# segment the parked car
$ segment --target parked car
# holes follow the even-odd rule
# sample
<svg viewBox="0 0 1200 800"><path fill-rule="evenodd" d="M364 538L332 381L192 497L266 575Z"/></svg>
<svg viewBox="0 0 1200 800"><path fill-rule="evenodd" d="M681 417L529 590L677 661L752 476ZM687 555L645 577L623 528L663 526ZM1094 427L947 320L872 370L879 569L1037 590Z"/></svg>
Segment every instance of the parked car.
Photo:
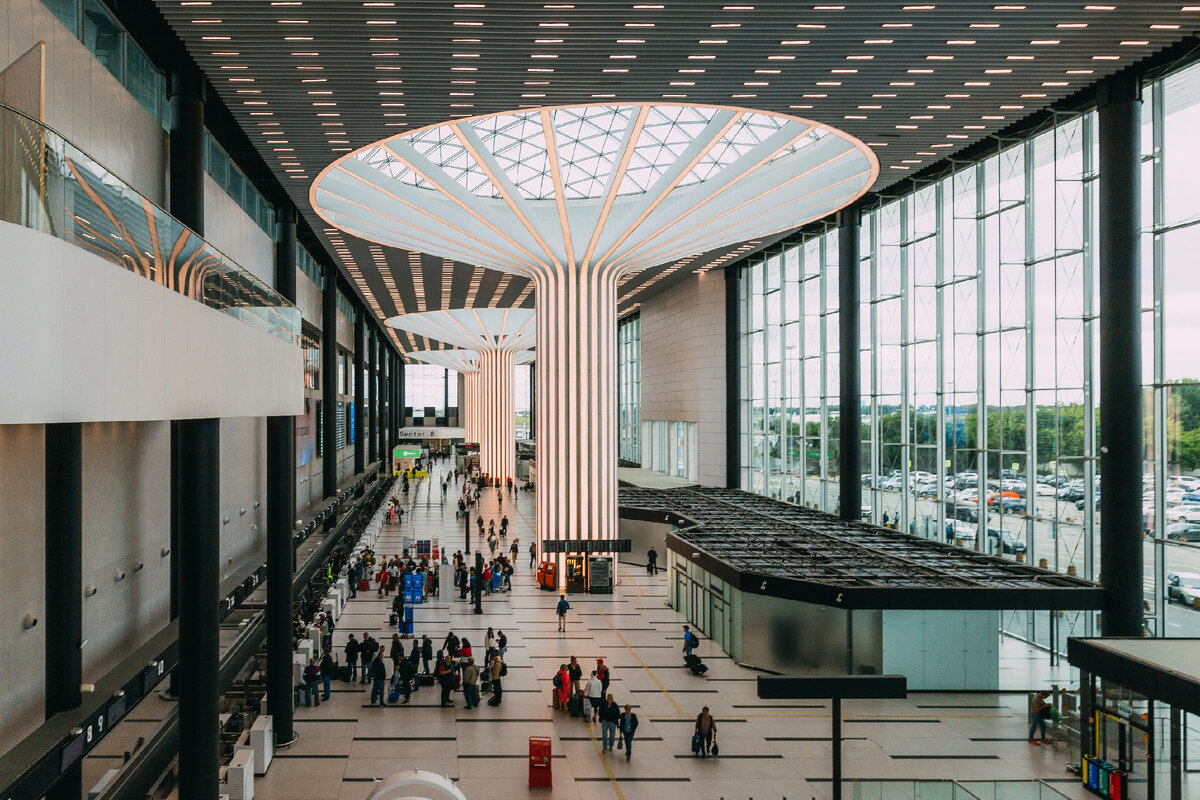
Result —
<svg viewBox="0 0 1200 800"><path fill-rule="evenodd" d="M964 521L970 523L978 523L978 512L976 507L965 505L952 506L950 517L956 520Z"/></svg>
<svg viewBox="0 0 1200 800"><path fill-rule="evenodd" d="M1167 511L1167 517L1171 520L1177 522L1200 522L1200 505L1187 504L1184 504L1173 507Z"/></svg>
<svg viewBox="0 0 1200 800"><path fill-rule="evenodd" d="M1075 505L1078 510L1084 510L1086 506L1086 502L1083 498L1075 502ZM1094 509L1099 512L1100 509L1100 495L1097 494L1094 499Z"/></svg>
<svg viewBox="0 0 1200 800"><path fill-rule="evenodd" d="M964 522L960 520L954 520L948 523L951 527L951 539L967 542L972 542L976 539L977 533L975 525Z"/></svg>
<svg viewBox="0 0 1200 800"><path fill-rule="evenodd" d="M1016 498L1008 497L1006 492L1006 496L1001 497L997 507L1000 513L1024 513L1026 510L1026 501L1020 497Z"/></svg>
<svg viewBox="0 0 1200 800"><path fill-rule="evenodd" d="M1196 606L1200 604L1200 574L1187 572L1168 573L1166 577L1168 599L1186 605Z"/></svg>
<svg viewBox="0 0 1200 800"><path fill-rule="evenodd" d="M999 492L989 493L987 500L987 504L992 507L996 507L1003 499L1021 499L1015 492L1005 491L1003 492Z"/></svg>
<svg viewBox="0 0 1200 800"><path fill-rule="evenodd" d="M870 521L873 509L871 505L863 503L861 507L861 519L866 521Z"/></svg>
<svg viewBox="0 0 1200 800"><path fill-rule="evenodd" d="M1057 496L1057 490L1055 486L1043 483L1037 484L1035 492L1037 496L1041 497L1045 496L1049 497L1053 497Z"/></svg>
<svg viewBox="0 0 1200 800"><path fill-rule="evenodd" d="M991 529L987 531L989 551L1015 555L1025 553L1027 548L1025 542L1017 538L1011 531Z"/></svg>
<svg viewBox="0 0 1200 800"><path fill-rule="evenodd" d="M1182 522L1169 524L1165 531L1165 538L1172 541L1189 542L1200 542L1200 524L1196 523Z"/></svg>

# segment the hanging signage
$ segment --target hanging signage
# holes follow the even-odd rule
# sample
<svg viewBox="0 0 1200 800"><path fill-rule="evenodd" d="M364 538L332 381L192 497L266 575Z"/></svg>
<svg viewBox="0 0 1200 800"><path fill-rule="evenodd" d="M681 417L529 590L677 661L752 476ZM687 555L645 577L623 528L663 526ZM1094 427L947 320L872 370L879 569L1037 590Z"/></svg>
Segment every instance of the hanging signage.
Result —
<svg viewBox="0 0 1200 800"><path fill-rule="evenodd" d="M631 553L631 539L598 540L550 539L541 541L541 550L546 553Z"/></svg>

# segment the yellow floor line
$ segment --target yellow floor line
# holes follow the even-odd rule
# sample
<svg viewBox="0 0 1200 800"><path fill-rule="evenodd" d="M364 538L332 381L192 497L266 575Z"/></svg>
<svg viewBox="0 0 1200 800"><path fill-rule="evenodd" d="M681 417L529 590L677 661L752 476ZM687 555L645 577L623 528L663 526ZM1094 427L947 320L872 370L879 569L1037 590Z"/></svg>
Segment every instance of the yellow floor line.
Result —
<svg viewBox="0 0 1200 800"><path fill-rule="evenodd" d="M623 644L663 694L664 694L674 707L677 714L684 714L683 710L650 669L639 656L636 651L627 641L613 624L606 614L600 612L601 616L617 636Z"/></svg>
<svg viewBox="0 0 1200 800"><path fill-rule="evenodd" d="M603 766L607 776L617 797L621 800L626 800L617 778L612 769L606 754L601 751L601 744L597 740L592 726L588 724L588 729L589 737Z"/></svg>
<svg viewBox="0 0 1200 800"><path fill-rule="evenodd" d="M632 601L638 610L644 610L641 605L641 598L645 595L646 589L641 584L626 576L622 576L639 589L639 594Z"/></svg>

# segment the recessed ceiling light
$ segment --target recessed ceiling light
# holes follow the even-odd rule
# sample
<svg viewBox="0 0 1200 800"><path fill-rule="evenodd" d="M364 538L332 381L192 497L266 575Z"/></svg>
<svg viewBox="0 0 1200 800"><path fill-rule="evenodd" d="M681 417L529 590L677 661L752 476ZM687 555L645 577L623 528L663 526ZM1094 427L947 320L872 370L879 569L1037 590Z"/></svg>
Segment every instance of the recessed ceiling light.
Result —
<svg viewBox="0 0 1200 800"><path fill-rule="evenodd" d="M816 99L825 98L829 95L822 93L806 93L801 96L807 99Z"/></svg>
<svg viewBox="0 0 1200 800"><path fill-rule="evenodd" d="M821 86L840 86L843 84L839 81L817 81L814 85Z"/></svg>
<svg viewBox="0 0 1200 800"><path fill-rule="evenodd" d="M888 83L891 86L895 86L908 87L915 86L915 82L907 81L893 81Z"/></svg>
<svg viewBox="0 0 1200 800"><path fill-rule="evenodd" d="M871 95L874 98L893 98L897 97L897 94L893 93L876 93Z"/></svg>
<svg viewBox="0 0 1200 800"><path fill-rule="evenodd" d="M1119 60L1120 56L1116 55L1094 55L1091 60Z"/></svg>
<svg viewBox="0 0 1200 800"><path fill-rule="evenodd" d="M969 25L970 28L985 29L993 29L1001 27L998 23L973 23Z"/></svg>
<svg viewBox="0 0 1200 800"><path fill-rule="evenodd" d="M951 139L966 139L970 137L965 134L947 134L946 138Z"/></svg>
<svg viewBox="0 0 1200 800"><path fill-rule="evenodd" d="M231 40L231 36L201 36L202 41L227 41Z"/></svg>
<svg viewBox="0 0 1200 800"><path fill-rule="evenodd" d="M989 69L985 69L985 74L1010 74L1014 70L1007 68L993 68Z"/></svg>
<svg viewBox="0 0 1200 800"><path fill-rule="evenodd" d="M1063 81L1044 81L1042 84L1043 87L1065 87L1070 85L1069 82Z"/></svg>
<svg viewBox="0 0 1200 800"><path fill-rule="evenodd" d="M894 128L905 130L915 130L919 129L919 126L914 124L897 124Z"/></svg>
<svg viewBox="0 0 1200 800"><path fill-rule="evenodd" d="M694 86L696 82L692 81L670 81L668 85L675 86Z"/></svg>
<svg viewBox="0 0 1200 800"><path fill-rule="evenodd" d="M1088 27L1088 23L1058 23L1055 28L1064 29L1080 29Z"/></svg>
<svg viewBox="0 0 1200 800"><path fill-rule="evenodd" d="M712 60L717 57L714 55L689 55L688 58L690 60Z"/></svg>
<svg viewBox="0 0 1200 800"><path fill-rule="evenodd" d="M932 5L911 5L907 6L903 6L902 10L908 11L925 10L934 10L936 6Z"/></svg>
<svg viewBox="0 0 1200 800"><path fill-rule="evenodd" d="M1043 40L1032 40L1029 44L1036 46L1051 46L1061 44L1060 40L1041 39Z"/></svg>
<svg viewBox="0 0 1200 800"><path fill-rule="evenodd" d="M975 125L964 125L963 128L965 130L985 130L987 126L983 125L973 124Z"/></svg>
<svg viewBox="0 0 1200 800"><path fill-rule="evenodd" d="M761 87L770 86L769 82L763 81L750 81L742 83L744 86L753 87Z"/></svg>
<svg viewBox="0 0 1200 800"><path fill-rule="evenodd" d="M909 120L931 120L934 118L933 115L910 115Z"/></svg>
<svg viewBox="0 0 1200 800"><path fill-rule="evenodd" d="M830 69L830 74L855 74L859 71L856 69L840 68Z"/></svg>
<svg viewBox="0 0 1200 800"><path fill-rule="evenodd" d="M1006 60L1017 61L1030 61L1035 60L1035 56L1031 55L1023 54L1014 54L1006 57Z"/></svg>
<svg viewBox="0 0 1200 800"><path fill-rule="evenodd" d="M975 87L986 87L991 85L990 81L970 81L968 82L964 82L964 86Z"/></svg>
<svg viewBox="0 0 1200 800"><path fill-rule="evenodd" d="M1023 110L1025 106L1021 105L1001 105L1000 108L1002 110Z"/></svg>
<svg viewBox="0 0 1200 800"><path fill-rule="evenodd" d="M1012 11L1025 10L1027 6L1023 5L995 5L993 10L1004 11Z"/></svg>
<svg viewBox="0 0 1200 800"><path fill-rule="evenodd" d="M1006 115L983 115L980 119L989 120L1002 120L1006 119Z"/></svg>
<svg viewBox="0 0 1200 800"><path fill-rule="evenodd" d="M936 55L928 55L925 60L930 60L945 61L954 60L955 57L951 55L940 54Z"/></svg>
<svg viewBox="0 0 1200 800"><path fill-rule="evenodd" d="M806 45L810 43L810 40L784 40L779 43L784 46L801 45Z"/></svg>
<svg viewBox="0 0 1200 800"><path fill-rule="evenodd" d="M976 40L969 40L962 39L958 40L948 40L946 45L953 45L957 46L968 45L972 45L976 44Z"/></svg>
<svg viewBox="0 0 1200 800"><path fill-rule="evenodd" d="M1112 11L1116 9L1116 6L1112 5L1085 5L1083 10L1092 11Z"/></svg>
<svg viewBox="0 0 1200 800"><path fill-rule="evenodd" d="M741 27L741 23L712 23L709 28L736 28Z"/></svg>
<svg viewBox="0 0 1200 800"><path fill-rule="evenodd" d="M626 68L605 68L601 70L604 73L615 73L620 74L627 73L630 71Z"/></svg>
<svg viewBox="0 0 1200 800"><path fill-rule="evenodd" d="M911 68L906 70L907 73L912 74L933 74L935 70L924 68Z"/></svg>
<svg viewBox="0 0 1200 800"><path fill-rule="evenodd" d="M927 105L926 108L932 110L948 110L953 107L950 105Z"/></svg>
<svg viewBox="0 0 1200 800"><path fill-rule="evenodd" d="M1094 74L1094 70L1090 69L1075 69L1071 70L1067 70L1065 74L1072 75L1083 75Z"/></svg>
<svg viewBox="0 0 1200 800"><path fill-rule="evenodd" d="M706 70L701 68L689 68L685 69L679 69L677 72L687 74L698 74L706 72Z"/></svg>
<svg viewBox="0 0 1200 800"><path fill-rule="evenodd" d="M844 115L843 119L852 120L865 120L869 118L865 115Z"/></svg>
<svg viewBox="0 0 1200 800"><path fill-rule="evenodd" d="M864 44L869 45L882 45L891 44L895 41L892 39L868 39L864 40Z"/></svg>
<svg viewBox="0 0 1200 800"><path fill-rule="evenodd" d="M703 39L698 41L699 44L704 45L720 45L727 44L729 40L723 39Z"/></svg>
<svg viewBox="0 0 1200 800"><path fill-rule="evenodd" d="M873 55L849 55L845 57L848 60L872 60L876 57Z"/></svg>
<svg viewBox="0 0 1200 800"><path fill-rule="evenodd" d="M812 23L801 23L796 25L796 28L801 29L822 29L826 28L826 24Z"/></svg>
<svg viewBox="0 0 1200 800"><path fill-rule="evenodd" d="M1122 46L1144 46L1149 45L1149 41L1145 40L1125 40L1118 43Z"/></svg>
<svg viewBox="0 0 1200 800"><path fill-rule="evenodd" d="M535 39L534 44L554 44L563 43L564 39ZM643 40L616 40L620 43L639 42Z"/></svg>
<svg viewBox="0 0 1200 800"><path fill-rule="evenodd" d="M1148 27L1153 30L1178 30L1181 26L1178 24L1152 24Z"/></svg>
<svg viewBox="0 0 1200 800"><path fill-rule="evenodd" d="M883 107L880 105L858 105L857 108L861 110L877 110Z"/></svg>
<svg viewBox="0 0 1200 800"><path fill-rule="evenodd" d="M883 23L881 27L886 28L909 28L913 27L913 23Z"/></svg>
<svg viewBox="0 0 1200 800"><path fill-rule="evenodd" d="M782 70L776 69L756 69L755 72L757 74L780 74Z"/></svg>
<svg viewBox="0 0 1200 800"><path fill-rule="evenodd" d="M943 96L948 99L965 98L969 98L972 96L967 93L948 93Z"/></svg>

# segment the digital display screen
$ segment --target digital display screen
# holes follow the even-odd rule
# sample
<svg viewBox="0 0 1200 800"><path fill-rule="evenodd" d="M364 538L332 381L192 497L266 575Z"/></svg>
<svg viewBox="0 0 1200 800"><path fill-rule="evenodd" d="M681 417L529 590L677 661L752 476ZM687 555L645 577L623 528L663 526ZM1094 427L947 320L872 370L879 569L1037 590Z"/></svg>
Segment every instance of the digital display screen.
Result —
<svg viewBox="0 0 1200 800"><path fill-rule="evenodd" d="M148 695L160 681L162 676L159 672L157 667L149 669L144 673L143 680L143 694Z"/></svg>
<svg viewBox="0 0 1200 800"><path fill-rule="evenodd" d="M73 764L81 758L84 752L86 742L85 735L81 733L62 746L60 760L60 773L66 772Z"/></svg>
<svg viewBox="0 0 1200 800"><path fill-rule="evenodd" d="M126 714L127 698L123 695L114 699L109 705L107 709L107 727L110 729Z"/></svg>

